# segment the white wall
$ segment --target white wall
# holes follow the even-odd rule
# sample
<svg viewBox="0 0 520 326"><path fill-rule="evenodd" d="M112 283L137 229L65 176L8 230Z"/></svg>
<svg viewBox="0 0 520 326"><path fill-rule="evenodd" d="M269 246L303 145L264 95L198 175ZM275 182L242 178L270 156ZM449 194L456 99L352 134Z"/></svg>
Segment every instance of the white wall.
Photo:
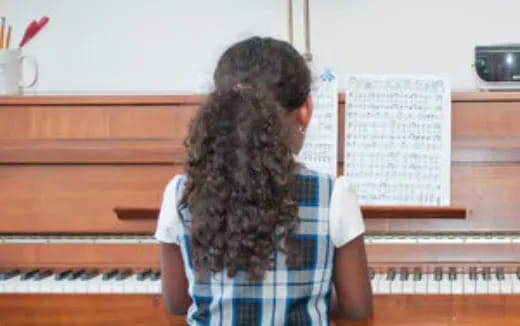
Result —
<svg viewBox="0 0 520 326"><path fill-rule="evenodd" d="M13 40L18 43L24 28L32 20L47 14L51 19L49 26L23 50L27 54L33 54L40 63L41 78L36 88L38 92L113 91L194 91L200 88L203 77L210 74L220 53L231 43L254 34L283 38L287 37L286 0L0 0L0 16L6 16L14 26ZM471 67L474 45L520 41L520 0L311 0L312 50L316 68L332 67L339 76L349 72L366 73L444 74L450 77L454 89L474 89ZM302 39L298 36L298 46Z"/></svg>

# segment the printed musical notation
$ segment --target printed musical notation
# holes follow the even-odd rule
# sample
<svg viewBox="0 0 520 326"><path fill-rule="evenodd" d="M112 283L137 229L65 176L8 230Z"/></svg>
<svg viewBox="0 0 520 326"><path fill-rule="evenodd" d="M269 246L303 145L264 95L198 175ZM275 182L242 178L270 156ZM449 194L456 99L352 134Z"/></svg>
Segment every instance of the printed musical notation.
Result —
<svg viewBox="0 0 520 326"><path fill-rule="evenodd" d="M306 132L304 145L299 154L299 158L306 166L317 171L335 176L337 175L337 160L338 156L337 149L338 145L337 141L338 135L338 91L337 80L330 70L326 70L321 76L315 90L312 95L313 103L313 112L310 124L307 128Z"/></svg>
<svg viewBox="0 0 520 326"><path fill-rule="evenodd" d="M346 94L344 172L355 187L360 203L366 205L415 205L432 206L449 205L450 197L451 106L450 91L447 79L435 77L379 76L369 75L348 75L347 79Z"/></svg>

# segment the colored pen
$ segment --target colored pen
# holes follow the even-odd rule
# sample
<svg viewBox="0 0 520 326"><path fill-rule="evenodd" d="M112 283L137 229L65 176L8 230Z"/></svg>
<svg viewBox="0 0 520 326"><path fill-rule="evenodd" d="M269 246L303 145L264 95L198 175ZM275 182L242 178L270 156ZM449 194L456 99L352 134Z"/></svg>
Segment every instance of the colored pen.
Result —
<svg viewBox="0 0 520 326"><path fill-rule="evenodd" d="M5 21L6 21L5 17L1 17L0 34L0 49L3 49L4 47L4 39L5 25Z"/></svg>
<svg viewBox="0 0 520 326"><path fill-rule="evenodd" d="M11 25L9 25L7 31L7 35L6 44L5 48L8 49L9 49L10 45L11 35L12 28Z"/></svg>

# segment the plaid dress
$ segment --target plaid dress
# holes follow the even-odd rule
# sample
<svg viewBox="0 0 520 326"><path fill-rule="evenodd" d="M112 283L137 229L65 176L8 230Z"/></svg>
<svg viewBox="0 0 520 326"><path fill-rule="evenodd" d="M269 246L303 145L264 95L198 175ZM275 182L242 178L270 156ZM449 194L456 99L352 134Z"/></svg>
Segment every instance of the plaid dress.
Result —
<svg viewBox="0 0 520 326"><path fill-rule="evenodd" d="M237 325L329 325L328 311L330 298L334 251L334 246L330 239L329 220L329 206L334 179L330 176L310 170L300 164L297 176L297 198L299 209L300 225L296 235L297 241L304 263L296 268L289 268L285 262L286 256L278 250L274 252L274 267L267 271L262 281L248 281L245 272L238 271L234 278L229 278L223 273L214 274L205 279L196 279L189 252L189 235L184 227L178 234L177 242L180 246L185 264L185 271L189 284L189 294L193 302L188 311L188 324L193 325L216 325L220 326ZM182 191L184 177L179 177L175 186L176 197L179 198ZM181 214L184 221L189 222L188 210L182 210Z"/></svg>

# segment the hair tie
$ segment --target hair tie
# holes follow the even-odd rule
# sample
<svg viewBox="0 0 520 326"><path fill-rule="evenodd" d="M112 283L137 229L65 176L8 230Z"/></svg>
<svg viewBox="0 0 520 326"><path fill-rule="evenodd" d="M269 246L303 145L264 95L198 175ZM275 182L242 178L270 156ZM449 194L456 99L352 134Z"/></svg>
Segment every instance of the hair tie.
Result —
<svg viewBox="0 0 520 326"><path fill-rule="evenodd" d="M253 88L249 85L242 83L239 82L239 83L234 84L231 88L233 91L238 92L239 92L246 89L251 89Z"/></svg>

